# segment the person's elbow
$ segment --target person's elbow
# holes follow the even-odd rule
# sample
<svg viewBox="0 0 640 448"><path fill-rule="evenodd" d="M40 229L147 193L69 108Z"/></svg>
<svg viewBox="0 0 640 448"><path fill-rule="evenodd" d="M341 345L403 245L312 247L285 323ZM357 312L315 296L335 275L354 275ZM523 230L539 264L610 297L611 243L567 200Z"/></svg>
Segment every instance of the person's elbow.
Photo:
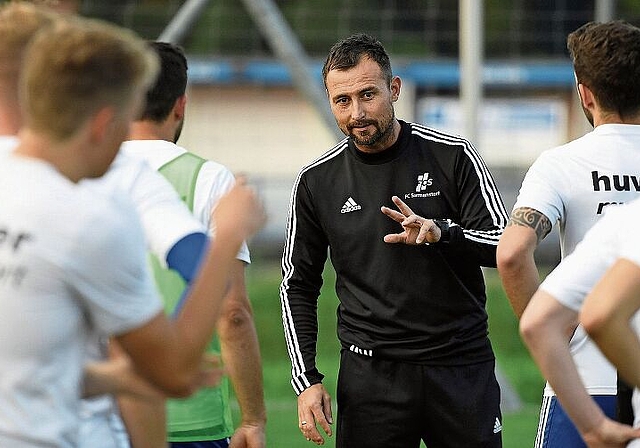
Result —
<svg viewBox="0 0 640 448"><path fill-rule="evenodd" d="M196 369L190 369L186 368L180 369L175 369L171 375L155 376L151 381L156 388L168 398L187 398L196 392L199 388L198 384L200 373L200 367Z"/></svg>
<svg viewBox="0 0 640 448"><path fill-rule="evenodd" d="M517 271L522 265L530 251L526 246L519 244L513 244L508 241L502 241L501 239L496 251L496 256L497 268L499 272L504 273Z"/></svg>
<svg viewBox="0 0 640 448"><path fill-rule="evenodd" d="M496 251L497 267L499 272L507 273L518 271L523 265L532 260L537 244L535 233L532 228L520 226L509 226L504 231L501 237Z"/></svg>
<svg viewBox="0 0 640 448"><path fill-rule="evenodd" d="M204 347L198 339L202 335L197 331L191 331L189 324L172 321L168 319L164 312L160 311L150 321L125 333L115 336L118 345L113 345L111 356L117 356L116 347L121 347L131 360L133 372L160 392L172 398L182 398L191 395L198 389L203 367L202 363Z"/></svg>
<svg viewBox="0 0 640 448"><path fill-rule="evenodd" d="M183 383L178 385L173 386L170 388L162 390L167 398L182 399L190 397L198 389L195 387L187 383Z"/></svg>
<svg viewBox="0 0 640 448"><path fill-rule="evenodd" d="M248 299L244 295L241 299L235 298L231 300L225 300L217 326L218 333L221 338L226 338L243 331L253 326L253 313Z"/></svg>
<svg viewBox="0 0 640 448"><path fill-rule="evenodd" d="M519 322L519 329L520 335L527 347L531 350L535 348L537 344L543 341L547 330L547 324L546 320L543 316L529 312L526 308Z"/></svg>
<svg viewBox="0 0 640 448"><path fill-rule="evenodd" d="M195 356L187 350L176 349L153 354L150 358L132 358L136 374L144 380L158 392L169 398L185 398L198 391L202 372L202 357Z"/></svg>
<svg viewBox="0 0 640 448"><path fill-rule="evenodd" d="M580 322L587 334L594 340L598 340L602 334L607 332L615 323L613 314L605 312L593 312L589 310L583 310L580 315Z"/></svg>

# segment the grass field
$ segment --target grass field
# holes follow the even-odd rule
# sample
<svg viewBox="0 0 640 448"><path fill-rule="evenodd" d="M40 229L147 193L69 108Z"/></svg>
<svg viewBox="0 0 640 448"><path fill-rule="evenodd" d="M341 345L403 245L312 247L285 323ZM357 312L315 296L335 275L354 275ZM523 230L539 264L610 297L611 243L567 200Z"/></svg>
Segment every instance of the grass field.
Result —
<svg viewBox="0 0 640 448"><path fill-rule="evenodd" d="M277 263L255 261L247 273L247 283L254 310L263 360L263 370L268 417L267 440L269 448L292 448L313 446L302 438L297 426L296 398L289 383L290 367L283 336L278 290L281 275ZM505 296L495 270L490 268L485 274L487 286L490 335L500 368L517 392L523 404L520 410L505 414L503 418L503 448L520 448L532 446L536 432L537 418L543 382L541 376L523 345L517 331L517 323ZM337 302L334 291L334 275L331 269L326 269L325 282L319 302L318 311L319 320L318 363L319 368L326 376L324 384L335 397L335 383L338 363L339 347L336 336L335 313ZM333 440L329 439L324 446L333 447Z"/></svg>

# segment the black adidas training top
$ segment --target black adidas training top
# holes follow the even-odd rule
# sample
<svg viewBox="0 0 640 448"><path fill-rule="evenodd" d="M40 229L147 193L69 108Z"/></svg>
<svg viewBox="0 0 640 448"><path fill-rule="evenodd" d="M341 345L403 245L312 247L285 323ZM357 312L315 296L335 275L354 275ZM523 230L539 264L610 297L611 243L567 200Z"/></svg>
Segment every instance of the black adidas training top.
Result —
<svg viewBox="0 0 640 448"><path fill-rule="evenodd" d="M369 356L389 358L424 364L461 365L492 359L493 353L488 339L485 286L480 266L496 267L495 251L508 217L494 182L483 161L469 142L459 137L401 121L401 131L397 142L383 153L367 154L358 150L348 138L301 170L293 186L282 265L281 301L286 342L292 363L292 384L297 394L324 377L316 368L317 313L316 308L327 250L337 275L336 291L340 301L338 312L338 334L343 348ZM415 213L424 217L452 220L450 242L416 246L384 243L383 235L402 232L401 226L380 211L382 204L395 209L391 199L394 194L404 200Z"/></svg>

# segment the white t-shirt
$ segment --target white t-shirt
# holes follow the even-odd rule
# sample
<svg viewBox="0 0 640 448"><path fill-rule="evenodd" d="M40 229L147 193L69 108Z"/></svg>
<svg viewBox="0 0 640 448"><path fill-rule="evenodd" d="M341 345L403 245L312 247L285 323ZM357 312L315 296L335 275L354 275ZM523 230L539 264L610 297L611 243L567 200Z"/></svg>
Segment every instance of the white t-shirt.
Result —
<svg viewBox="0 0 640 448"><path fill-rule="evenodd" d="M142 223L147 249L156 255L161 264L166 267L166 256L173 246L182 238L193 233L207 233L206 227L196 219L180 198L172 185L143 159L129 155L125 151L121 150L106 174L102 178L82 180L87 185L99 194L111 196L124 195L131 200ZM80 410L82 419L80 448L129 448L128 442L123 436L124 426L119 420L117 408L111 396L101 396L83 400ZM87 359L104 359L106 347L98 336L87 347Z"/></svg>
<svg viewBox="0 0 640 448"><path fill-rule="evenodd" d="M101 178L82 181L98 189L104 194L125 194L132 200L141 219L148 247L162 263L166 263L166 255L176 242L188 234L196 232L207 232L211 227L211 211L222 195L234 185L233 175L222 165L208 161L201 168L196 183L193 214L182 201L172 185L156 169L187 151L165 140L125 141L107 174ZM115 409L111 397L99 397L83 401L81 411L83 419L82 430L83 438L81 447L92 448L126 447L127 443L117 438L121 431L117 420L114 416ZM237 258L249 264L250 258L247 246L244 243ZM91 358L99 357L98 344L90 344ZM99 433L96 428L103 430ZM110 428L110 432L103 429Z"/></svg>
<svg viewBox="0 0 640 448"><path fill-rule="evenodd" d="M0 334L0 446L40 447L44 446L75 447L77 443L79 397L85 345L93 334L120 334L141 326L163 310L147 267L144 238L137 214L126 197L101 197L83 185L72 183L49 165L39 160L3 154L0 161L0 297L3 315Z"/></svg>
<svg viewBox="0 0 640 448"><path fill-rule="evenodd" d="M572 253L563 260L554 271L547 276L540 288L553 296L561 303L574 311L579 312L587 295L614 262L620 258L626 258L640 266L640 240L636 231L637 223L640 218L640 199L621 206L612 208L606 212L605 216L591 228ZM640 408L636 408L636 422L640 424ZM580 371L583 377L589 373Z"/></svg>
<svg viewBox="0 0 640 448"><path fill-rule="evenodd" d="M197 176L194 196L193 213L196 218L209 229L212 236L215 229L212 228L211 213L222 196L232 188L235 182L233 174L224 166L213 161L206 161L202 166ZM120 150L128 156L143 159L150 165L152 169L157 170L170 161L187 152L185 149L171 142L163 140L137 140L133 141L125 141ZM247 246L244 242L236 258L250 264L250 255Z"/></svg>
<svg viewBox="0 0 640 448"><path fill-rule="evenodd" d="M597 127L590 133L565 145L544 152L530 168L524 180L514 208L527 207L533 208L544 214L553 224L558 223L560 227L561 250L563 258L570 254L588 230L602 215L605 210L612 205L632 201L640 196L640 125L605 124ZM587 336L580 326L573 337L571 343L572 354L589 394L606 395L616 394L616 371ZM553 395L552 389L547 385L544 395Z"/></svg>
<svg viewBox="0 0 640 448"><path fill-rule="evenodd" d="M149 251L155 254L162 263L166 263L166 257L171 248L182 238L187 235L198 232L203 233L207 231L204 225L195 218L183 202L171 184L160 174L141 158L132 156L121 150L107 173L99 179L88 179L83 181L107 195L120 194L127 195L135 206L142 223Z"/></svg>
<svg viewBox="0 0 640 448"><path fill-rule="evenodd" d="M0 135L0 154L9 152L15 148L19 142L18 138L16 136L4 135Z"/></svg>

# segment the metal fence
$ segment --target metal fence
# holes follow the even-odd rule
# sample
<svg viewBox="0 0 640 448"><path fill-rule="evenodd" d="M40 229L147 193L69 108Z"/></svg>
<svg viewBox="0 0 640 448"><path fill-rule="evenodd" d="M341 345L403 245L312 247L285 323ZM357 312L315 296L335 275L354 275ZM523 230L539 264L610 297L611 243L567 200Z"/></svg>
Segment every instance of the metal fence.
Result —
<svg viewBox="0 0 640 448"><path fill-rule="evenodd" d="M310 56L315 57L324 56L331 45L340 38L355 32L369 32L381 40L392 55L425 58L447 58L458 57L458 1L452 0L276 0L275 2ZM566 35L581 24L594 19L595 0L485 0L485 48L487 58L516 59L562 57L566 55ZM226 56L271 57L271 51L239 0L212 0L184 44L190 54L212 56ZM81 12L86 15L105 18L134 29L149 39L157 37L185 0L113 0L109 2L98 0L85 0L81 2ZM633 0L616 0L614 4L614 17L626 20L637 25L640 21L640 2Z"/></svg>

